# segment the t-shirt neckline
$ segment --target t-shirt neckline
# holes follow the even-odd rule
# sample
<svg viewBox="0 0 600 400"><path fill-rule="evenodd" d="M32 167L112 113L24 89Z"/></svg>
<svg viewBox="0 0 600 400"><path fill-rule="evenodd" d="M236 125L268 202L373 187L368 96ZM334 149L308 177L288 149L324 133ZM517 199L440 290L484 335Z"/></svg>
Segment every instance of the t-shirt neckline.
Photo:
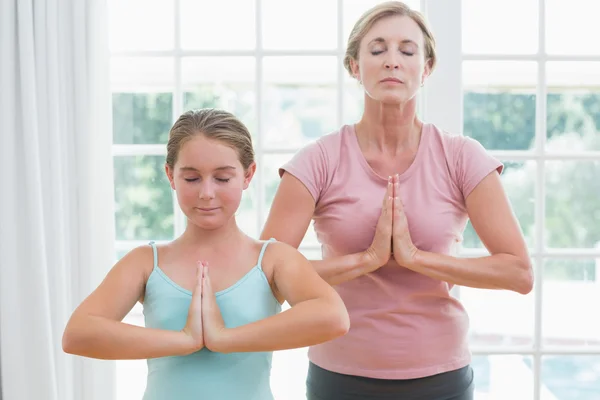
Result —
<svg viewBox="0 0 600 400"><path fill-rule="evenodd" d="M399 180L404 181L410 177L419 166L422 161L429 138L429 124L423 122L421 129L421 135L415 158L406 171L399 175ZM387 182L388 177L383 177L374 171L367 161L362 151L358 142L358 138L356 133L355 124L349 125L350 133L352 137L350 141L351 142L352 150L356 152L360 163L363 168L369 175L377 180L381 180Z"/></svg>

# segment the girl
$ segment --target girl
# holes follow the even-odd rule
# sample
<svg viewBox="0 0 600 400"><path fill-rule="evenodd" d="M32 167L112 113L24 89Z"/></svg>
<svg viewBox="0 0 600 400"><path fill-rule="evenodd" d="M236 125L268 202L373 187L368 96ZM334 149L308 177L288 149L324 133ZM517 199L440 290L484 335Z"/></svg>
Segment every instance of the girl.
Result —
<svg viewBox="0 0 600 400"><path fill-rule="evenodd" d="M309 346L330 340L345 334L349 328L349 317L339 296L314 270L309 262L294 247L271 240L260 243L245 235L236 224L235 213L256 169L251 137L246 127L230 113L212 108L183 113L171 129L167 148L166 173L188 222L185 232L172 242L158 246L153 243L133 249L115 265L98 288L75 310L64 332L63 348L66 353L102 359L148 359L148 376L144 400L249 399L262 400L273 399L269 379L272 351ZM132 326L121 322L137 301L143 303L145 327ZM287 301L292 308L280 314L282 301Z"/></svg>

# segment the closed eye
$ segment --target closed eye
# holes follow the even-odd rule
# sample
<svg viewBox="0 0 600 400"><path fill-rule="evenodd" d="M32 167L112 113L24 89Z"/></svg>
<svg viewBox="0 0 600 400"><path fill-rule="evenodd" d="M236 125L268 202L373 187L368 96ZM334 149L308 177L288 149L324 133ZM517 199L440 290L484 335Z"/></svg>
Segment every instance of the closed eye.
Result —
<svg viewBox="0 0 600 400"><path fill-rule="evenodd" d="M198 180L198 178L185 178L185 181L189 182L193 182Z"/></svg>
<svg viewBox="0 0 600 400"><path fill-rule="evenodd" d="M230 178L225 179L221 178L216 178L216 180L220 182L225 183L229 182Z"/></svg>

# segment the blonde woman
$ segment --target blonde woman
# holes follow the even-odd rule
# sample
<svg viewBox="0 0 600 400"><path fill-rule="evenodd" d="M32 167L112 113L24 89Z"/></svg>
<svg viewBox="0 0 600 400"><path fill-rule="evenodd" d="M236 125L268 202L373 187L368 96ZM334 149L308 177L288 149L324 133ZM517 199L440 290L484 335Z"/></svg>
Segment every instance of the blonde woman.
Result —
<svg viewBox="0 0 600 400"><path fill-rule="evenodd" d="M311 220L322 245L323 260L313 261L313 268L341 294L350 315L351 329L345 336L309 348L308 400L392 399L472 400L474 386L467 338L468 317L461 303L449 294L453 285L510 290L527 294L533 286L532 268L523 237L499 179L502 164L490 156L478 142L467 137L447 133L416 116L416 97L436 65L435 40L423 16L399 1L378 4L363 14L350 33L344 64L347 70L364 88L364 111L361 119L356 125L345 125L304 148L280 169L281 180L262 237L274 237L295 247L302 241ZM489 256L469 259L457 258L454 250L459 246L468 217L489 252Z"/></svg>

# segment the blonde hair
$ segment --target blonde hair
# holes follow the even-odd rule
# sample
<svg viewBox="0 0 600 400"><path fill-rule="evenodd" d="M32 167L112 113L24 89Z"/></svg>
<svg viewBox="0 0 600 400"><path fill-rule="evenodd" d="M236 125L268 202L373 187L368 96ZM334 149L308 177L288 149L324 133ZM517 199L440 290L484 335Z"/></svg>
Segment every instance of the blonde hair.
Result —
<svg viewBox="0 0 600 400"><path fill-rule="evenodd" d="M403 2L395 1L391 1L379 4L366 11L358 20L355 24L349 36L345 55L343 63L347 71L352 75L351 60L358 61L359 50L362 39L377 21L386 17L393 16L407 16L416 22L420 28L424 36L425 52L425 59L428 63L432 72L436 64L435 38L427 22L424 17L420 12L413 10Z"/></svg>
<svg viewBox="0 0 600 400"><path fill-rule="evenodd" d="M206 138L216 140L233 148L238 154L238 158L244 169L248 169L254 161L254 151L251 136L246 126L237 118L232 114L224 110L209 108L193 110L188 111L181 115L170 130L167 151L166 163L172 168L175 166L181 147L188 141L197 135L202 135Z"/></svg>

